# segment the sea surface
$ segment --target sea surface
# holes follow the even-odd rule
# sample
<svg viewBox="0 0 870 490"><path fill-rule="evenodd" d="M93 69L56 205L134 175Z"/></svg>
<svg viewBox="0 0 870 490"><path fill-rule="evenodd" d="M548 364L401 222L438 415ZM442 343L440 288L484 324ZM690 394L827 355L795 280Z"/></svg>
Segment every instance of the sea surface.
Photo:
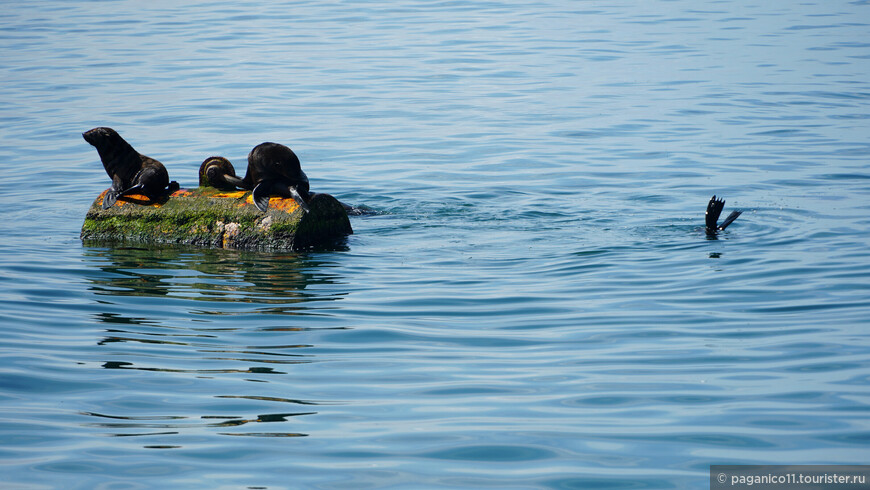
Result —
<svg viewBox="0 0 870 490"><path fill-rule="evenodd" d="M864 464L870 461L870 1L502 1L434 0L258 2L253 1L5 1L0 24L0 487L109 489L294 488L707 489L712 464ZM298 254L82 243L78 236L87 208L110 183L96 152L80 135L94 126L112 126L140 152L162 161L182 187L196 186L198 164L209 155L227 156L242 173L251 147L267 140L289 145L299 156L313 188L372 211L350 219L355 233L337 246ZM714 193L745 213L725 231L710 237L702 229L705 205Z"/></svg>

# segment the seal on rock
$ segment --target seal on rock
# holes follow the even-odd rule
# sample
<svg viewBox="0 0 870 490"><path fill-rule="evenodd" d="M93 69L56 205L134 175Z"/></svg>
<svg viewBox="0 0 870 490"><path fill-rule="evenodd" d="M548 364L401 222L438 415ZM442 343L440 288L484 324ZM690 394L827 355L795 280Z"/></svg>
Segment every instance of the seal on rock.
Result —
<svg viewBox="0 0 870 490"><path fill-rule="evenodd" d="M243 180L237 177L234 168L229 160L220 156L211 156L204 160L199 169L199 187L212 187L223 190L234 190L238 187L245 187Z"/></svg>
<svg viewBox="0 0 870 490"><path fill-rule="evenodd" d="M719 199L714 195L709 202L705 214L706 230L708 234L714 234L718 231L724 230L735 220L742 214L741 210L732 211L726 219L721 224L717 224L720 215L724 207L725 201L724 199Z"/></svg>
<svg viewBox="0 0 870 490"><path fill-rule="evenodd" d="M277 143L265 142L253 148L248 156L248 166L242 187L252 190L252 196L255 206L264 213L268 208L270 194L276 194L287 197L292 197L306 213L311 211L306 201L310 196L308 179L302 169L298 158L292 150L286 146Z"/></svg>
<svg viewBox="0 0 870 490"><path fill-rule="evenodd" d="M103 209L107 209L114 205L118 198L125 195L136 193L145 195L152 201L157 200L164 195L178 189L178 183L174 181L170 183L168 173L163 164L156 160L139 153L114 130L107 127L98 127L83 133L83 138L90 144L96 148L107 173L112 180L112 184L105 196L102 205Z"/></svg>

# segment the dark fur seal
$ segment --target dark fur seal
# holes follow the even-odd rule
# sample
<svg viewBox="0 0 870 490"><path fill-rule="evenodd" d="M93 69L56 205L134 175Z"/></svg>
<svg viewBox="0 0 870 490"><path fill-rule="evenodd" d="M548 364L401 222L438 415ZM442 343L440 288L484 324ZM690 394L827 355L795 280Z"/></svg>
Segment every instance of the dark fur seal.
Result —
<svg viewBox="0 0 870 490"><path fill-rule="evenodd" d="M252 190L252 196L255 206L264 213L268 208L270 194L276 194L292 198L308 213L310 209L306 201L309 197L309 181L302 169L298 158L289 147L276 143L266 142L253 148L248 156L248 166L242 187Z"/></svg>
<svg viewBox="0 0 870 490"><path fill-rule="evenodd" d="M109 209L119 197L134 193L143 194L153 201L157 200L168 192L179 189L177 182L170 183L168 173L163 164L156 160L139 153L114 130L107 127L98 127L83 133L83 138L97 149L105 170L112 180L112 184L105 196L102 205L103 209Z"/></svg>
<svg viewBox="0 0 870 490"><path fill-rule="evenodd" d="M718 231L724 230L743 213L741 210L732 211L726 219L722 223L717 225L719 217L724 207L725 201L724 199L719 199L714 195L709 201L705 215L706 227L706 232L714 234Z"/></svg>
<svg viewBox="0 0 870 490"><path fill-rule="evenodd" d="M229 160L220 156L212 156L204 160L199 169L199 187L214 187L223 190L234 190L238 187L245 187L243 180L237 177L234 168Z"/></svg>

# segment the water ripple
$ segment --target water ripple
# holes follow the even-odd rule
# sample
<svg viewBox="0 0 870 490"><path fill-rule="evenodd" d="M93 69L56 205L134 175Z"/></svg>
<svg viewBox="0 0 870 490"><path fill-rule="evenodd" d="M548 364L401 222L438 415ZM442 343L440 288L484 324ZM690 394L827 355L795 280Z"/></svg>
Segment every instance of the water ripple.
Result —
<svg viewBox="0 0 870 490"><path fill-rule="evenodd" d="M707 485L710 464L859 464L866 460L868 261L867 119L870 115L867 27L861 1L790 5L691 4L582 5L546 0L520 6L503 2L283 3L233 2L71 4L9 4L0 16L2 202L7 212L0 248L0 450L8 485L106 487L305 487L698 488ZM174 180L193 187L203 157L221 153L242 169L250 148L263 141L281 141L297 151L314 189L373 212L351 217L355 233L336 249L296 253L112 246L78 240L82 217L109 179L81 132L97 125L115 126L139 151L164 161ZM708 235L702 223L706 202L714 193L745 214L723 233Z"/></svg>

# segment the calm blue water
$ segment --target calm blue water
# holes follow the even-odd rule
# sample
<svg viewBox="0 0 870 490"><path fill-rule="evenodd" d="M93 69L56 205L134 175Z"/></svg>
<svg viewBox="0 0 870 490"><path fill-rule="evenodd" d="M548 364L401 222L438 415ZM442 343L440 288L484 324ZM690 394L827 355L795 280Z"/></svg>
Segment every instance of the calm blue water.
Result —
<svg viewBox="0 0 870 490"><path fill-rule="evenodd" d="M0 14L0 201L5 210L0 245L0 467L4 488L50 488L707 488L710 464L865 464L870 456L870 10L868 1L765 2L423 1L357 2L153 2L128 1L8 3ZM82 245L78 236L87 207L110 182L81 132L99 125L114 127L141 152L165 162L173 179L192 187L200 161L212 154L225 155L243 169L248 150L264 140L288 144L300 156L313 189L377 211L351 220L355 231L341 251L276 254L182 248L152 249ZM716 240L702 231L705 203L715 193L746 213Z"/></svg>

